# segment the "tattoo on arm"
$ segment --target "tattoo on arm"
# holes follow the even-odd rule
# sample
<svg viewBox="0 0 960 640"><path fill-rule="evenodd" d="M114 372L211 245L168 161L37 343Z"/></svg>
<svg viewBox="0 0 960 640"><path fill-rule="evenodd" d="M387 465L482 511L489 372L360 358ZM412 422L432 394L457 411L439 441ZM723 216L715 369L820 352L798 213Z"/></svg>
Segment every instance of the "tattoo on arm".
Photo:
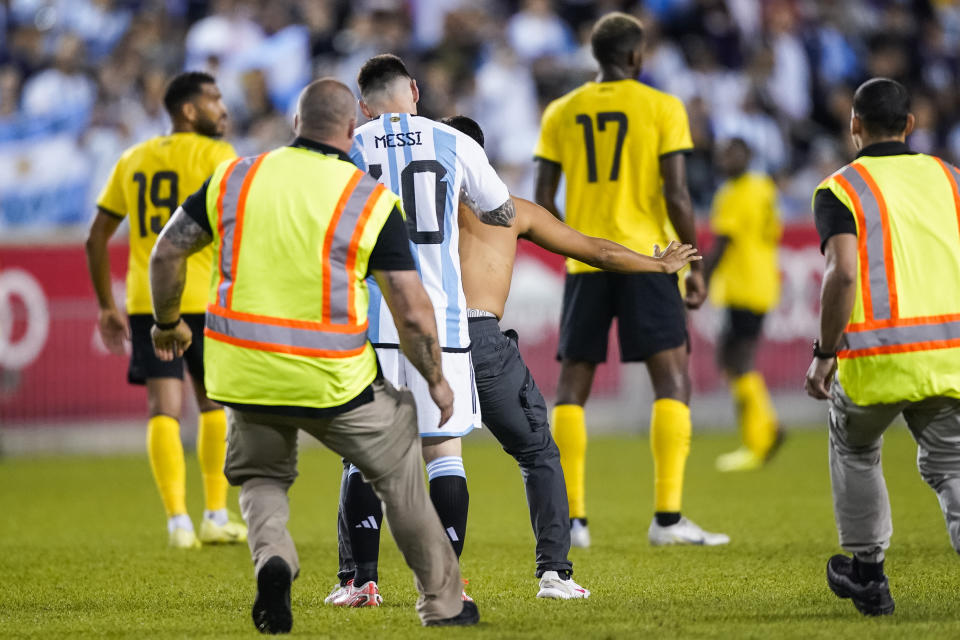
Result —
<svg viewBox="0 0 960 640"><path fill-rule="evenodd" d="M163 230L160 237L165 239L175 247L188 255L197 252L212 241L212 237L182 210L178 209Z"/></svg>
<svg viewBox="0 0 960 640"><path fill-rule="evenodd" d="M435 336L424 334L412 338L408 357L428 383L436 383L442 376L440 350Z"/></svg>
<svg viewBox="0 0 960 640"><path fill-rule="evenodd" d="M488 225L510 227L516 216L516 210L512 198L508 198L502 205L491 211L483 211L477 212L477 217L483 222Z"/></svg>
<svg viewBox="0 0 960 640"><path fill-rule="evenodd" d="M179 315L180 304L186 278L186 265L188 256L198 251L212 241L211 235L204 230L180 208L164 228L157 240L150 258L150 281L155 319L160 322L173 322Z"/></svg>

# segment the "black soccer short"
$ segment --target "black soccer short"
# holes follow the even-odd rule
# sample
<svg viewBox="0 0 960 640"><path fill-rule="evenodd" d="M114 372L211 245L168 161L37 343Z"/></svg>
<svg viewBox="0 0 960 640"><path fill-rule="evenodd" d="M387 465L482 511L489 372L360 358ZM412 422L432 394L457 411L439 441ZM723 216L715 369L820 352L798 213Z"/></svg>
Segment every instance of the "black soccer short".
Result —
<svg viewBox="0 0 960 640"><path fill-rule="evenodd" d="M131 384L144 385L147 379L158 378L174 378L183 379L184 362L193 379L202 382L204 378L203 357L203 335L205 314L184 314L182 317L193 333L192 343L182 358L175 358L169 362L160 361L155 354L150 332L154 322L152 315L146 314L137 314L129 316L132 352L128 372L128 382Z"/></svg>
<svg viewBox="0 0 960 640"><path fill-rule="evenodd" d="M643 361L656 353L688 344L685 307L678 288L678 276L656 273L622 274L603 272L591 272L566 275L557 358L598 363L605 362L608 345L609 330L613 319L617 318L621 360L625 362Z"/></svg>
<svg viewBox="0 0 960 640"><path fill-rule="evenodd" d="M724 322L721 335L724 342L729 342L744 339L756 339L760 336L766 314L759 314L746 309L734 307L727 307L725 311Z"/></svg>

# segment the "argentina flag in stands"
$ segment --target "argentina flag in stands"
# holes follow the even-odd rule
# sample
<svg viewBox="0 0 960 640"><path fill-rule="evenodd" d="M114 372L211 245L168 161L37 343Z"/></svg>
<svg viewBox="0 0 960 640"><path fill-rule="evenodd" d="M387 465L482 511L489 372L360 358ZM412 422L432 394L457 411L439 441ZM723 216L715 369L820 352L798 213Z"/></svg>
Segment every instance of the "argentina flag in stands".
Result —
<svg viewBox="0 0 960 640"><path fill-rule="evenodd" d="M413 256L417 270L434 306L440 345L445 351L468 351L470 344L460 270L458 212L461 189L481 210L490 211L503 204L510 197L507 188L490 165L482 148L471 138L452 128L424 117L401 113L387 113L357 128L351 157L357 166L369 173L402 199ZM398 336L391 315L373 278L369 278L370 299L368 337L375 347L398 347Z"/></svg>

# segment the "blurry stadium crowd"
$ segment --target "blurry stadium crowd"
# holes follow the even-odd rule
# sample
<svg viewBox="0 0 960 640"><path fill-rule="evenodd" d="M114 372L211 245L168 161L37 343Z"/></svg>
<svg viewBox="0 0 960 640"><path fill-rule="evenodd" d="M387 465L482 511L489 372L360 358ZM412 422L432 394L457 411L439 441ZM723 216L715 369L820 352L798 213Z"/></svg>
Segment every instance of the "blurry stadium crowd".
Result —
<svg viewBox="0 0 960 640"><path fill-rule="evenodd" d="M359 65L372 54L389 51L403 56L422 87L421 114L434 118L463 112L478 120L487 134L489 155L510 187L519 195L531 194L531 156L543 106L595 73L587 38L594 18L614 8L635 12L649 31L644 81L684 99L697 149L688 163L691 192L701 211L706 211L718 180L711 160L716 141L741 136L754 148L756 166L777 176L787 218L808 217L810 195L817 183L851 157L847 131L853 87L868 76L889 76L904 82L912 92L919 127L909 140L913 147L960 163L960 4L945 0L650 0L644 2L561 0L270 0L0 0L0 229L31 228L45 232L55 227L87 223L96 191L124 147L168 129L161 101L166 80L182 68L209 70L216 75L232 117L227 136L241 154L258 152L290 140L290 112L298 91L313 76L334 75L353 87Z"/></svg>

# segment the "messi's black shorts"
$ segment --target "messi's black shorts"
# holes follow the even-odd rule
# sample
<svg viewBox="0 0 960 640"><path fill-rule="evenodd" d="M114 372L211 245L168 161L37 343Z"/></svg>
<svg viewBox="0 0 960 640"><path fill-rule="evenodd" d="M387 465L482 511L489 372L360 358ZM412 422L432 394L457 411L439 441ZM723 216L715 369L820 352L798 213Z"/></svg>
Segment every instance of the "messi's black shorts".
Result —
<svg viewBox="0 0 960 640"><path fill-rule="evenodd" d="M193 333L192 343L182 358L175 358L169 362L160 361L155 354L150 332L154 322L152 315L146 314L129 315L132 351L128 373L128 382L131 384L144 385L147 379L158 378L172 378L183 379L184 362L193 379L202 382L204 378L203 357L203 337L205 314L184 314L182 317Z"/></svg>
<svg viewBox="0 0 960 640"><path fill-rule="evenodd" d="M599 363L606 361L609 330L613 319L617 318L621 360L625 362L643 361L656 353L688 344L685 307L678 288L678 276L658 273L620 274L604 272L566 274L558 351L558 360L575 360Z"/></svg>
<svg viewBox="0 0 960 640"><path fill-rule="evenodd" d="M724 342L729 342L742 339L756 339L760 336L766 314L759 314L746 309L734 307L726 307L723 327L721 335Z"/></svg>

